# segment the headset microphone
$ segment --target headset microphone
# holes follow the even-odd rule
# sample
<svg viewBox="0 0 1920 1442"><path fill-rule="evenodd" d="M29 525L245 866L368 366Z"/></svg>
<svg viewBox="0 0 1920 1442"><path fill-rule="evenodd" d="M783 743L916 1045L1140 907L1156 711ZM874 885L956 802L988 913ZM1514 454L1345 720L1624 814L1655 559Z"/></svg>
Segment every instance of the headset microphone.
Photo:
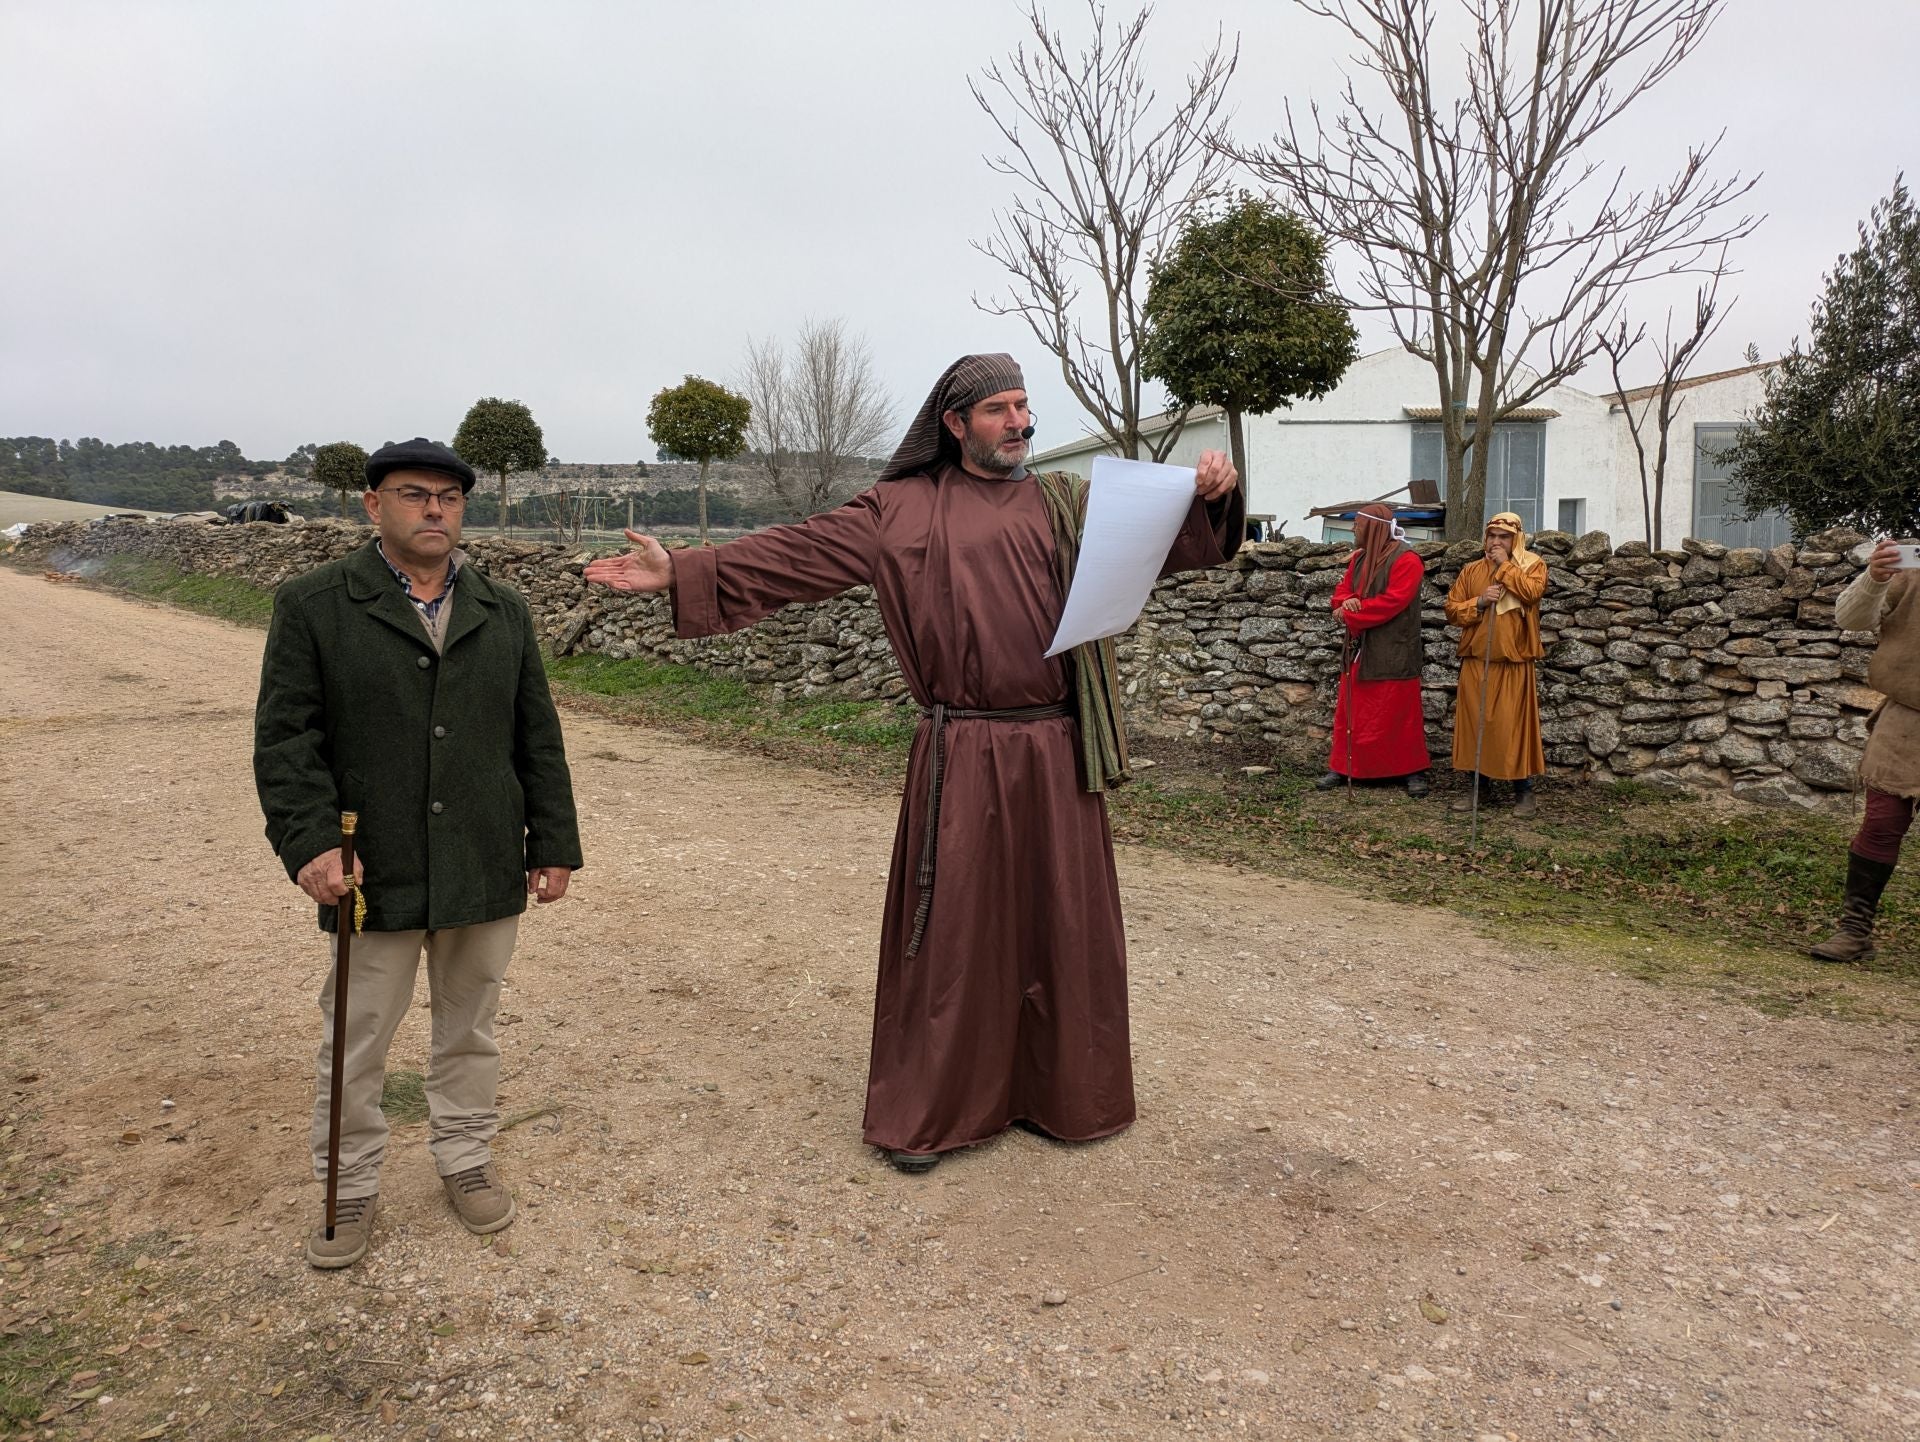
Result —
<svg viewBox="0 0 1920 1442"><path fill-rule="evenodd" d="M1024 440L1030 440L1035 433L1035 426L1029 425L1020 432L1020 437Z"/></svg>

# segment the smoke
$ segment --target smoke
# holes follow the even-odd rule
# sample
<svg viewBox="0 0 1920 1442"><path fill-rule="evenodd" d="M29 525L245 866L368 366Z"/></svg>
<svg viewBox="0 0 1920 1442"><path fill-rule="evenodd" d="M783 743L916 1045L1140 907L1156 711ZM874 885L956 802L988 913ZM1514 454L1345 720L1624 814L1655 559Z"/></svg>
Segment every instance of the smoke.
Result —
<svg viewBox="0 0 1920 1442"><path fill-rule="evenodd" d="M90 580L95 579L106 569L105 559L79 556L67 547L59 547L49 554L45 563L46 569Z"/></svg>

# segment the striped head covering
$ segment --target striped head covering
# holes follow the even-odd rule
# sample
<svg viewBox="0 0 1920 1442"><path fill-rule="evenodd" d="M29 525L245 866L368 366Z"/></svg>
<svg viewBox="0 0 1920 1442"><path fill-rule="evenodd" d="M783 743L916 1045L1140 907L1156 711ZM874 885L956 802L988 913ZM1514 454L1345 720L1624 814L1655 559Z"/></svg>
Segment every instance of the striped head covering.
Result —
<svg viewBox="0 0 1920 1442"><path fill-rule="evenodd" d="M1530 571L1537 566L1544 567L1545 561L1527 548L1523 520L1517 513L1503 512L1492 517L1486 524L1485 535L1500 533L1509 536L1511 548L1510 562L1524 571ZM1496 615L1502 615L1521 609L1522 603L1509 592L1496 603Z"/></svg>
<svg viewBox="0 0 1920 1442"><path fill-rule="evenodd" d="M1021 369L1008 353L963 356L942 374L908 428L905 435L878 480L882 482L929 473L940 459L957 460L958 447L941 419L946 411L963 408L993 395L1025 387Z"/></svg>

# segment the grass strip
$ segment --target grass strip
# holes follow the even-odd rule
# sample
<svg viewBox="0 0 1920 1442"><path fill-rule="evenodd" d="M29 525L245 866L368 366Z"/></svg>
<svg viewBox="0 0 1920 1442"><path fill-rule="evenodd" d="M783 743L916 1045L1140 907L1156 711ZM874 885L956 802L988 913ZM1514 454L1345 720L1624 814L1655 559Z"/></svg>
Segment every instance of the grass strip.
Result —
<svg viewBox="0 0 1920 1442"><path fill-rule="evenodd" d="M597 655L576 655L548 662L550 679L563 694L597 703L592 709L664 726L699 739L781 756L845 772L886 776L901 775L918 719L910 710L890 702L808 697L776 702L763 688L711 674L696 667L641 658L619 660Z"/></svg>
<svg viewBox="0 0 1920 1442"><path fill-rule="evenodd" d="M119 554L85 566L81 573L88 579L242 625L264 628L271 620L273 592L236 577L183 572L168 562L146 557Z"/></svg>
<svg viewBox="0 0 1920 1442"><path fill-rule="evenodd" d="M1497 805L1482 813L1480 849L1470 850L1467 819L1445 809L1457 793L1441 771L1432 798L1416 803L1394 787L1367 787L1349 804L1343 792L1316 793L1308 776L1279 769L1250 777L1233 768L1212 772L1173 757L1116 796L1112 808L1115 837L1366 891L1376 899L1447 907L1543 949L1583 953L1624 974L1735 994L1776 1015L1800 1010L1919 1017L1920 878L1898 872L1882 903L1878 958L1861 968L1822 967L1804 956L1804 944L1829 934L1837 910L1852 822L1844 817L1762 810L1719 798L1656 791L1632 784L1540 784L1541 816L1522 824Z"/></svg>
<svg viewBox="0 0 1920 1442"><path fill-rule="evenodd" d="M1482 814L1480 849L1469 849L1467 819L1446 809L1457 792L1444 765L1436 769L1434 795L1416 803L1394 786L1356 788L1355 797L1314 791L1312 777L1249 748L1201 750L1181 740L1139 738L1135 756L1156 763L1108 798L1115 838L1275 874L1324 881L1386 900L1446 907L1540 948L1580 955L1627 975L1740 997L1768 1012L1920 1016L1920 875L1897 872L1882 905L1878 959L1859 968L1820 967L1804 956L1804 944L1827 934L1837 913L1852 818L1765 810L1718 798L1660 791L1632 784L1541 784L1541 816L1521 824L1497 804ZM580 655L549 663L557 692L604 714L661 726L693 739L898 784L916 721L910 710L885 702L771 701L762 690L681 665Z"/></svg>

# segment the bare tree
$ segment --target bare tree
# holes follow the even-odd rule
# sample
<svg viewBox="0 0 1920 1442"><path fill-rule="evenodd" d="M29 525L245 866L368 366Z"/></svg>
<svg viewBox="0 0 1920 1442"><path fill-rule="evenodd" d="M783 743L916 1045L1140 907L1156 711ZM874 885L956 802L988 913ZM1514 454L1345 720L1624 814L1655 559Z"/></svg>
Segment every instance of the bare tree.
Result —
<svg viewBox="0 0 1920 1442"><path fill-rule="evenodd" d="M1083 52L1075 53L1036 4L1025 13L1034 38L969 86L1010 149L987 164L1016 182L1020 193L1010 208L997 214L995 233L974 245L1009 272L1007 295L974 303L989 314L1019 316L1058 363L1068 388L1118 455L1138 459L1144 446L1157 461L1170 452L1186 419L1184 408L1156 441L1141 435L1143 377L1139 361L1147 272L1193 209L1222 194L1231 164L1219 142L1226 90L1239 56L1220 36L1188 77L1184 96L1163 107L1147 79L1145 34L1152 8L1109 27L1105 5L1087 0L1095 33Z"/></svg>
<svg viewBox="0 0 1920 1442"><path fill-rule="evenodd" d="M1653 345L1659 378L1651 385L1628 392L1621 377L1624 363L1647 335L1644 325L1632 329L1623 315L1613 329L1600 332L1597 346L1608 358L1618 401L1626 417L1637 460L1648 544L1656 550L1663 548L1663 507L1671 425L1684 398L1678 394L1702 348L1717 332L1734 302L1721 309L1718 294L1720 283L1727 273L1724 248L1709 280L1696 290L1692 331L1676 335L1674 312L1670 306L1660 340ZM1646 429L1650 415L1653 423L1654 452L1649 456Z"/></svg>
<svg viewBox="0 0 1920 1442"><path fill-rule="evenodd" d="M792 401L807 514L839 503L857 490L865 474L864 458L877 452L888 440L892 422L893 402L876 377L866 341L850 333L838 318L822 322L809 320L803 326L797 342L792 377Z"/></svg>
<svg viewBox="0 0 1920 1442"><path fill-rule="evenodd" d="M1352 251L1354 274L1342 297L1350 308L1385 313L1403 347L1431 362L1437 377L1446 463L1449 538L1479 534L1490 448L1470 443L1580 370L1594 356L1627 288L1654 276L1706 271L1710 255L1753 230L1759 217L1729 213L1755 181L1712 178L1708 167L1720 140L1692 146L1670 179L1642 190L1586 154L1607 127L1697 49L1725 0L1458 0L1454 7L1471 31L1459 73L1432 44L1438 0L1295 0L1303 9L1341 24L1357 45L1353 63L1386 91L1385 103L1370 103L1350 79L1331 122L1314 106L1304 127L1293 114L1267 147L1228 150L1290 199L1319 229Z"/></svg>
<svg viewBox="0 0 1920 1442"><path fill-rule="evenodd" d="M556 531L561 539L571 544L578 544L584 526L587 496L566 487L539 494L542 515L548 525Z"/></svg>
<svg viewBox="0 0 1920 1442"><path fill-rule="evenodd" d="M794 462L793 423L784 346L777 340L756 341L749 336L746 358L735 378L736 389L750 401L752 414L746 431L750 462L758 473L763 491L793 511L792 471Z"/></svg>
<svg viewBox="0 0 1920 1442"><path fill-rule="evenodd" d="M763 492L797 520L837 505L860 489L867 475L866 458L879 452L890 438L894 402L878 379L867 343L836 318L805 321L790 354L777 341L749 342L748 356L736 381L754 408L748 439Z"/></svg>

